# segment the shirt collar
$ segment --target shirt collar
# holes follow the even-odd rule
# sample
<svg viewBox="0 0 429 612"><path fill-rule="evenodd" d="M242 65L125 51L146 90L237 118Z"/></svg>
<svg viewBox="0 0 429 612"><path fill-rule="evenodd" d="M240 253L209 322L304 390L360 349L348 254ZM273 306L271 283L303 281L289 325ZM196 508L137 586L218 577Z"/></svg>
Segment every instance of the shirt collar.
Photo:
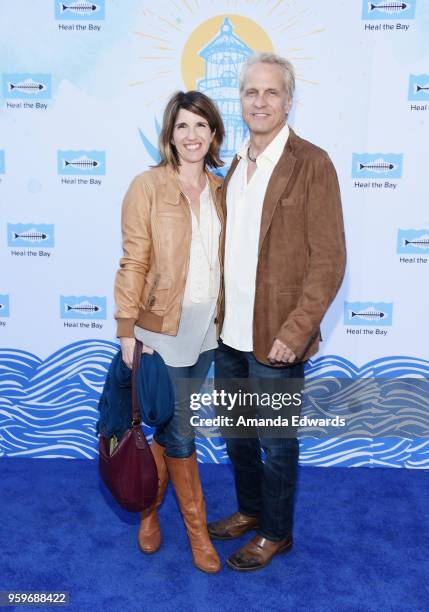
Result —
<svg viewBox="0 0 429 612"><path fill-rule="evenodd" d="M286 144L289 136L289 128L286 122L284 126L262 153L258 156L258 160L261 158L267 159L274 164L278 162ZM240 158L246 158L249 145L251 139L247 139L236 155Z"/></svg>

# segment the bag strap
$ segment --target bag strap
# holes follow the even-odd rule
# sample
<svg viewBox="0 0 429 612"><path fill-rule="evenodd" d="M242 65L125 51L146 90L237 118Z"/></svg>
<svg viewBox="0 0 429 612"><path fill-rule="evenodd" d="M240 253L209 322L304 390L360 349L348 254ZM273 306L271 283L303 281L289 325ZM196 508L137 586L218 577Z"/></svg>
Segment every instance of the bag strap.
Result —
<svg viewBox="0 0 429 612"><path fill-rule="evenodd" d="M139 373L143 344L142 342L136 339L133 357L132 378L132 426L141 424L141 413L138 400L137 391L137 377Z"/></svg>

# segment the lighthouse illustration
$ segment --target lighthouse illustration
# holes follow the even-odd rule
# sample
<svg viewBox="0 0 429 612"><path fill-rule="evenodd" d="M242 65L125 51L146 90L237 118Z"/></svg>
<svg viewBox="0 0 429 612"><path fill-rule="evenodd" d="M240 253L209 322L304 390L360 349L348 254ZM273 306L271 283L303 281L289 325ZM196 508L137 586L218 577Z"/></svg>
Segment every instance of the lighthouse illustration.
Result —
<svg viewBox="0 0 429 612"><path fill-rule="evenodd" d="M223 119L225 128L225 138L221 152L221 156L228 166L247 134L247 128L242 119L239 91L239 77L240 71L247 58L255 53L233 32L233 26L226 16L219 33L215 38L199 51L198 55L205 60L205 77L197 81L196 89L204 93L217 103Z"/></svg>
<svg viewBox="0 0 429 612"><path fill-rule="evenodd" d="M225 131L225 136L221 153L221 157L225 164L223 168L216 171L220 174L225 174L229 167L236 153L240 148L249 131L242 119L241 106L239 92L239 77L241 69L248 57L254 54L253 50L244 43L233 31L233 26L226 16L219 32L211 41L198 52L198 56L204 59L205 65L205 76L195 82L195 89L204 93L217 103L224 123ZM160 161L158 147L139 129L140 136L146 150L156 164ZM155 129L159 137L161 127L155 117Z"/></svg>

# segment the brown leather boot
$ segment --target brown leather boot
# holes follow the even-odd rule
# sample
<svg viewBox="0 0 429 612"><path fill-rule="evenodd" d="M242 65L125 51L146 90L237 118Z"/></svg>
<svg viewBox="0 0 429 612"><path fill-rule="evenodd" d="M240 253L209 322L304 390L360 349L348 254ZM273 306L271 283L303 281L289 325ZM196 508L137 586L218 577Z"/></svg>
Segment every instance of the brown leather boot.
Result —
<svg viewBox="0 0 429 612"><path fill-rule="evenodd" d="M199 474L195 451L189 458L175 458L165 457L170 477L174 487L188 535L195 566L202 571L210 573L218 572L221 566L219 558L211 542L207 531L205 505Z"/></svg>
<svg viewBox="0 0 429 612"><path fill-rule="evenodd" d="M159 444L153 439L151 446L151 450L154 457L158 473L158 489L156 501L152 509L148 514L147 511L141 513L141 521L138 534L138 540L139 546L142 552L149 554L156 552L159 548L161 543L161 534L157 511L163 500L166 490L168 482L168 472L164 457L165 448Z"/></svg>

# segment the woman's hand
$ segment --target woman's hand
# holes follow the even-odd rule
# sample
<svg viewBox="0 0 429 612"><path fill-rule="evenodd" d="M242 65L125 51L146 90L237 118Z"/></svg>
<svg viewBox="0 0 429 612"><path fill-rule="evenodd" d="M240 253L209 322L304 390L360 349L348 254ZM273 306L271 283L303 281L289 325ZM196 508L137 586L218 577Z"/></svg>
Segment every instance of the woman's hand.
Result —
<svg viewBox="0 0 429 612"><path fill-rule="evenodd" d="M135 338L125 337L121 337L120 341L122 353L122 359L127 366L132 370L133 361L133 357L136 340ZM142 353L147 353L152 355L154 351L151 348L144 345Z"/></svg>

